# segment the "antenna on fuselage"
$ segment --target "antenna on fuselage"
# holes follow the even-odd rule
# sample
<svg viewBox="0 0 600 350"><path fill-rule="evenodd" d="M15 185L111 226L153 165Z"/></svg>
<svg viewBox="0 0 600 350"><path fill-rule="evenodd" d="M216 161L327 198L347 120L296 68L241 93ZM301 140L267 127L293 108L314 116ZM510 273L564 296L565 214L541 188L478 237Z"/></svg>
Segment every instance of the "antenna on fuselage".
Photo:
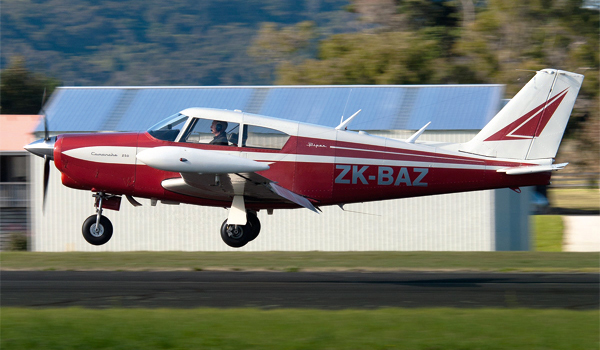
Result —
<svg viewBox="0 0 600 350"><path fill-rule="evenodd" d="M347 127L354 117L359 114L362 110L363 109L360 109L350 117L344 121L343 121L334 129L339 130L346 130L347 128Z"/></svg>
<svg viewBox="0 0 600 350"><path fill-rule="evenodd" d="M348 94L347 100L345 104L345 105L341 118L340 124L344 122L344 117L345 113L349 100L350 97L352 92L352 89L350 89L349 96Z"/></svg>
<svg viewBox="0 0 600 350"><path fill-rule="evenodd" d="M407 143L413 143L413 145L418 138L425 130L431 123L432 122L428 122L428 123L415 133L406 140Z"/></svg>
<svg viewBox="0 0 600 350"><path fill-rule="evenodd" d="M340 123L335 129L338 130L347 130L347 127L354 117L360 113L362 109L359 110L350 117L344 121L344 117L347 106L352 92L351 88L344 108Z"/></svg>

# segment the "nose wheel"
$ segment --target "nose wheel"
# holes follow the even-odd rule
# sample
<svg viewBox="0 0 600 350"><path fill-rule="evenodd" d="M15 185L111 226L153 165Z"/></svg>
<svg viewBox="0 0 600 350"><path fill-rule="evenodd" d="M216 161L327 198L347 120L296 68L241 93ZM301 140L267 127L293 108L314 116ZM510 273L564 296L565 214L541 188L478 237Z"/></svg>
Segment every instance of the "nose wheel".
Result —
<svg viewBox="0 0 600 350"><path fill-rule="evenodd" d="M102 215L102 202L106 197L104 193L98 193L94 195L96 199L95 205L96 209L96 214L88 217L84 222L82 228L82 233L85 240L92 245L102 245L106 243L111 239L113 232L112 224L108 218Z"/></svg>
<svg viewBox="0 0 600 350"><path fill-rule="evenodd" d="M98 223L97 215L90 215L84 222L82 228L82 233L85 240L89 243L93 245L102 245L106 243L111 239L113 231L112 223L110 221L107 217L101 215Z"/></svg>

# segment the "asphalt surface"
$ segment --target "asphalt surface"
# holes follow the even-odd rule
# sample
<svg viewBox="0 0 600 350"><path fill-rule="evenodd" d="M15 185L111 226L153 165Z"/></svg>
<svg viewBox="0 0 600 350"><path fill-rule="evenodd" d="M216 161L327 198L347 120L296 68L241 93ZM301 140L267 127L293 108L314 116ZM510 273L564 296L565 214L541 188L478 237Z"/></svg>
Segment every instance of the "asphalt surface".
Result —
<svg viewBox="0 0 600 350"><path fill-rule="evenodd" d="M598 309L600 296L600 278L598 274L498 273L444 273L422 272L398 273L310 272L285 273L281 272L92 272L59 271L2 271L0 275L0 301L2 306L39 307L66 307L77 306L95 308L124 307L147 308L183 308L206 307L229 308L235 307L340 309L353 308L366 309L386 307L450 307L473 308L489 307L504 308L525 307L529 308Z"/></svg>

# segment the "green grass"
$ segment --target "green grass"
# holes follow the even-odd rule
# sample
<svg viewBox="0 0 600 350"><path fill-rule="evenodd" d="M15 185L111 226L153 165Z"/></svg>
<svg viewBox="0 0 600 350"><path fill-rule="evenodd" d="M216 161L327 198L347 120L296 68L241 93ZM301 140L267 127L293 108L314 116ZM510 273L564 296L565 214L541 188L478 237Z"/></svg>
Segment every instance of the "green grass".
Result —
<svg viewBox="0 0 600 350"><path fill-rule="evenodd" d="M537 215L531 217L533 222L533 240L535 243L535 251L544 252L562 252L564 228L562 217L558 215Z"/></svg>
<svg viewBox="0 0 600 350"><path fill-rule="evenodd" d="M2 308L1 313L2 329L1 346L2 350L19 349L281 349L461 349L525 349L529 350L542 349L598 349L599 311L514 309L395 309L323 311L290 309L268 310L246 309L197 309L183 310L161 309L118 309L96 310L75 308L38 310L19 308Z"/></svg>
<svg viewBox="0 0 600 350"><path fill-rule="evenodd" d="M364 271L431 270L507 271L522 271L559 272L564 271L587 272L600 272L600 262L598 253L537 252L93 252L46 253L38 252L1 252L0 257L2 269L41 270L180 270L200 271L220 269L237 271L256 270L289 271L357 270Z"/></svg>

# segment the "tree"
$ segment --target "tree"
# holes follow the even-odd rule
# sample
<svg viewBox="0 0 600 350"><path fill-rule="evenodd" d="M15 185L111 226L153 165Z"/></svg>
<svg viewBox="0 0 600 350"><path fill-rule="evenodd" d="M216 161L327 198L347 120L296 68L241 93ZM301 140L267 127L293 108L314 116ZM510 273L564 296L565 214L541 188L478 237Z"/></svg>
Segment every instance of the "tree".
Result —
<svg viewBox="0 0 600 350"><path fill-rule="evenodd" d="M425 82L433 82L437 81L435 65L441 56L439 48L439 42L435 37L419 32L386 32L376 34L366 33L344 34L335 35L322 42L319 49L318 59L309 59L297 65L287 62L278 67L278 84L417 84Z"/></svg>
<svg viewBox="0 0 600 350"><path fill-rule="evenodd" d="M48 96L59 84L58 80L33 73L27 70L24 57L15 57L12 61L9 67L0 72L0 113L5 114L37 114L42 107L42 102L44 90Z"/></svg>

